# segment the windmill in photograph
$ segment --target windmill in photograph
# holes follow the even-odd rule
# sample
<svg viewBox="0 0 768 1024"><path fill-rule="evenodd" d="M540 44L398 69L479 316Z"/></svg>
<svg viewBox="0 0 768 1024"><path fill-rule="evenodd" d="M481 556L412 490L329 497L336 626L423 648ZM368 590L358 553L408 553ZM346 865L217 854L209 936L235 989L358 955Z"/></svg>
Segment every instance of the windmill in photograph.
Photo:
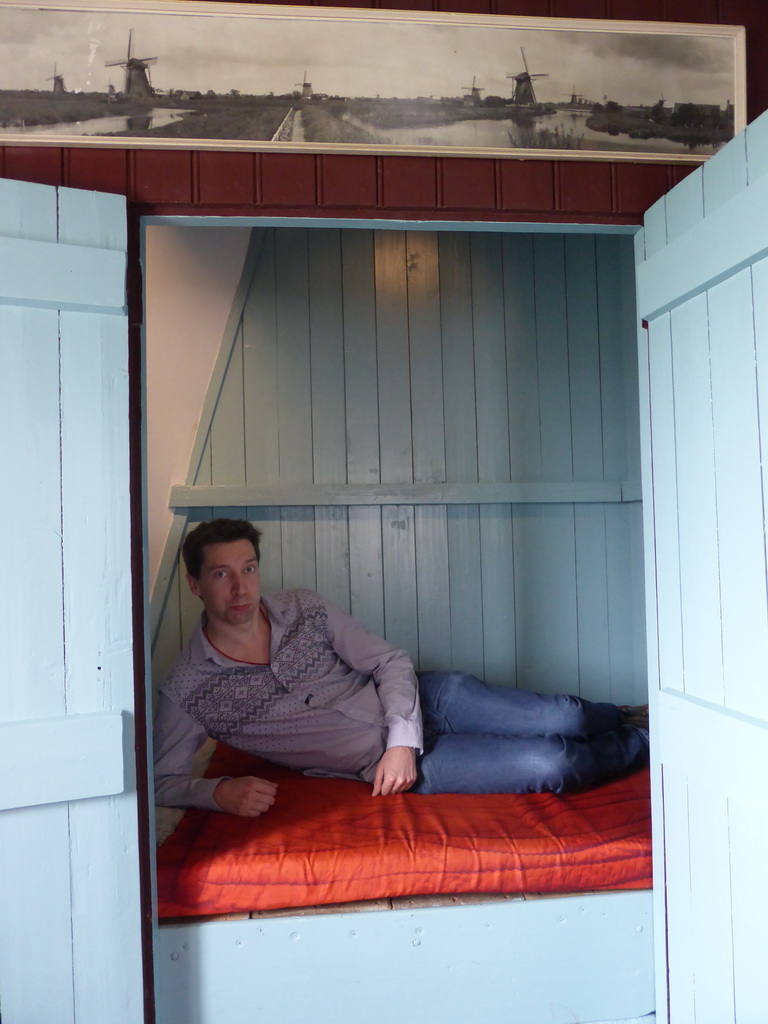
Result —
<svg viewBox="0 0 768 1024"><path fill-rule="evenodd" d="M301 99L311 99L313 94L312 85L311 83L307 81L307 72L305 68L302 82L294 84L301 89Z"/></svg>
<svg viewBox="0 0 768 1024"><path fill-rule="evenodd" d="M53 75L45 81L53 81L52 91L54 95L61 95L66 92L63 75L57 73L57 65L54 63Z"/></svg>
<svg viewBox="0 0 768 1024"><path fill-rule="evenodd" d="M485 89L476 85L476 76L473 76L472 86L462 86L462 89L466 90L464 100L467 105L480 105L482 101L481 94Z"/></svg>
<svg viewBox="0 0 768 1024"><path fill-rule="evenodd" d="M533 85L533 79L549 77L548 73L530 73L523 46L520 46L525 71L517 73L508 73L506 77L515 81L514 91L512 97L512 104L519 106L534 106L538 104Z"/></svg>
<svg viewBox="0 0 768 1024"><path fill-rule="evenodd" d="M144 100L152 98L154 94L149 71L149 66L157 61L157 56L138 58L132 55L132 28L129 33L127 53L126 58L120 60L105 62L105 67L123 67L125 71L124 95L129 98L137 100Z"/></svg>

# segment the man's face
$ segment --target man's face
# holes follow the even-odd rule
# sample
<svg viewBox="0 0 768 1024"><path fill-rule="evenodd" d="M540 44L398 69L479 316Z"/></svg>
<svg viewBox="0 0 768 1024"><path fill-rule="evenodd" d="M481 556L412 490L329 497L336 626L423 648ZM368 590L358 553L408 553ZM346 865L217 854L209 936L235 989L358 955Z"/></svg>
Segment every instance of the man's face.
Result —
<svg viewBox="0 0 768 1024"><path fill-rule="evenodd" d="M203 560L199 580L187 574L187 579L192 593L201 598L211 624L243 625L250 623L258 612L260 597L260 579L258 566L253 545L246 538L233 541L206 545L203 549Z"/></svg>

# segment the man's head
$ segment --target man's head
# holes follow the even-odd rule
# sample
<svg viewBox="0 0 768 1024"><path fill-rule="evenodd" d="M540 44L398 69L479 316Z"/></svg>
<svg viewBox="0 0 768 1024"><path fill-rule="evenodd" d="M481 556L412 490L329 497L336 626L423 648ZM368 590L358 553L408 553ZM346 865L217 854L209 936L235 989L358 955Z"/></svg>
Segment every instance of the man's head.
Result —
<svg viewBox="0 0 768 1024"><path fill-rule="evenodd" d="M183 546L183 555L187 569L187 581L193 594L202 600L207 617L208 627L217 636L229 627L249 627L257 616L260 604L259 548L260 532L247 521L218 519L208 523L203 523L189 534Z"/></svg>
<svg viewBox="0 0 768 1024"><path fill-rule="evenodd" d="M246 540L252 543L257 563L260 559L260 540L263 533L246 520L236 520L221 518L212 521L201 523L187 535L182 550L182 554L187 572L194 580L199 580L205 557L205 546L241 540Z"/></svg>

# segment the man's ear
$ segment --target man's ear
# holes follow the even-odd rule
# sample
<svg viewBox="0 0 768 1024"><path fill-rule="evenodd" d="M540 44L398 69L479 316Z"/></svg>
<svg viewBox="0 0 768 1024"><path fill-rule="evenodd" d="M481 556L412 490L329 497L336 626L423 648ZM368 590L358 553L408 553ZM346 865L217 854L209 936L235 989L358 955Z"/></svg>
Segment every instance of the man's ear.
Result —
<svg viewBox="0 0 768 1024"><path fill-rule="evenodd" d="M186 573L186 578L190 589L192 593L196 596L201 598L201 595L198 581L189 573Z"/></svg>

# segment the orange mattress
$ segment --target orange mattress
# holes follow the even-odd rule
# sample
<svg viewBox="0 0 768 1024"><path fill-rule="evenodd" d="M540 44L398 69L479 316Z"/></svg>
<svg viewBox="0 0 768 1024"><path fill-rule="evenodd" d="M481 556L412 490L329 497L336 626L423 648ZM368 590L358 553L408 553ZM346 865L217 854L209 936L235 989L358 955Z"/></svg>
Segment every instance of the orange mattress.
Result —
<svg viewBox="0 0 768 1024"><path fill-rule="evenodd" d="M372 799L370 787L357 781L309 778L219 745L209 771L209 776L253 774L279 782L276 803L265 816L245 818L191 809L158 852L159 917L199 916L424 894L527 892L568 892L584 890L648 888L651 882L650 796L646 770L591 790L571 794L398 796Z"/></svg>

